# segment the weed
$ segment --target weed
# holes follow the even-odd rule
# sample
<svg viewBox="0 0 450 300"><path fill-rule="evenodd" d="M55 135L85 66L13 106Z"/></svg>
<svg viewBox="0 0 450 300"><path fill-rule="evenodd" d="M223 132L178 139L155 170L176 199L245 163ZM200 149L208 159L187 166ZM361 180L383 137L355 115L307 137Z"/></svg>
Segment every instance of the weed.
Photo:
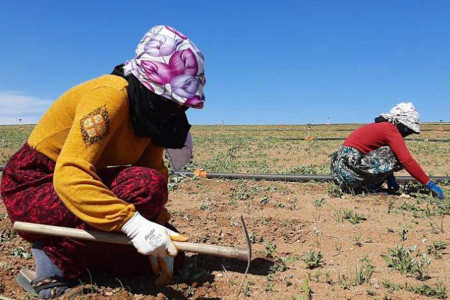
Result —
<svg viewBox="0 0 450 300"><path fill-rule="evenodd" d="M306 263L306 267L309 269L313 269L322 266L323 262L323 255L320 251L316 252L312 250L311 250L302 257L302 260Z"/></svg>
<svg viewBox="0 0 450 300"><path fill-rule="evenodd" d="M3 229L0 233L0 243L8 242L12 240L17 234L14 230L5 228L7 229Z"/></svg>
<svg viewBox="0 0 450 300"><path fill-rule="evenodd" d="M243 292L244 296L249 297L251 297L251 291L250 287L254 285L254 282L252 280L248 280L245 285L244 288Z"/></svg>
<svg viewBox="0 0 450 300"><path fill-rule="evenodd" d="M447 295L446 288L442 281L439 281L436 285L432 286L426 284L413 286L407 285L405 285L405 289L416 294L423 295L428 297L432 297L440 299L446 299Z"/></svg>
<svg viewBox="0 0 450 300"><path fill-rule="evenodd" d="M361 235L359 234L353 237L353 239L354 242L353 243L355 246L362 247L363 245L361 241Z"/></svg>
<svg viewBox="0 0 450 300"><path fill-rule="evenodd" d="M391 281L387 280L383 280L381 285L391 293L395 291L403 290L424 296L431 297L439 299L447 299L447 294L446 287L442 281L438 281L436 285L431 286L426 284L420 285L411 285L407 283L403 285L397 284Z"/></svg>
<svg viewBox="0 0 450 300"><path fill-rule="evenodd" d="M345 275L339 276L339 284L343 289L348 289L352 286L357 286L369 282L372 276L374 271L374 267L368 258L369 257L365 256L360 259L361 265L355 268L354 272L350 271L349 274Z"/></svg>
<svg viewBox="0 0 450 300"><path fill-rule="evenodd" d="M353 225L358 224L365 220L367 220L364 216L357 213L350 209L350 210L343 209L342 211L343 217Z"/></svg>
<svg viewBox="0 0 450 300"><path fill-rule="evenodd" d="M387 280L383 280L382 282L382 286L388 290L388 292L393 293L391 292L397 291L402 289L402 286L391 281Z"/></svg>
<svg viewBox="0 0 450 300"><path fill-rule="evenodd" d="M333 182L329 184L328 191L328 195L332 196L333 197L342 198L344 196L344 192L341 187Z"/></svg>
<svg viewBox="0 0 450 300"><path fill-rule="evenodd" d="M429 278L427 271L429 266L431 263L431 259L427 258L426 254L420 255L420 259L418 260L411 257L412 249L407 249L402 246L398 246L395 248L388 248L388 255L382 255L388 266L389 267L399 271L402 274L413 276L420 280L425 280Z"/></svg>
<svg viewBox="0 0 450 300"><path fill-rule="evenodd" d="M338 210L332 207L330 208L332 209L336 222L339 223L343 223L344 220L346 220L352 224L354 224L352 225L358 224L365 220L367 220L364 216L357 213L354 210L350 209L342 209Z"/></svg>
<svg viewBox="0 0 450 300"><path fill-rule="evenodd" d="M266 196L264 197L260 200L260 203L264 205L268 203L269 201L269 197Z"/></svg>
<svg viewBox="0 0 450 300"><path fill-rule="evenodd" d="M314 206L316 207L320 207L325 203L325 199L327 198L324 197L320 197L322 198L315 199L313 202Z"/></svg>
<svg viewBox="0 0 450 300"><path fill-rule="evenodd" d="M432 261L433 260L429 258L425 255L427 254L422 254L419 260L414 260L413 271L414 276L415 274L416 279L421 280L421 281L426 280L429 278L428 273L428 268Z"/></svg>
<svg viewBox="0 0 450 300"><path fill-rule="evenodd" d="M180 282L194 282L203 281L208 277L210 273L208 270L200 268L196 266L198 264L194 263L189 263L191 264L185 264L182 270L181 269L178 276Z"/></svg>
<svg viewBox="0 0 450 300"><path fill-rule="evenodd" d="M178 189L179 185L184 181L185 181L187 177L182 175L170 175L169 177L168 184L168 188L169 192L172 192Z"/></svg>
<svg viewBox="0 0 450 300"><path fill-rule="evenodd" d="M445 241L440 240L440 241L435 242L431 245L427 245L426 250L427 250L427 254L433 255L436 259L440 259L442 256L442 250L445 250L447 247L447 245Z"/></svg>
<svg viewBox="0 0 450 300"><path fill-rule="evenodd" d="M274 257L274 253L275 253L277 247L276 244L272 243L268 241L264 240L263 242L264 248L265 246L264 254L269 258Z"/></svg>
<svg viewBox="0 0 450 300"><path fill-rule="evenodd" d="M304 280L302 288L302 290L306 295L308 300L311 300L312 298L313 292L310 286L309 287L309 282L308 280Z"/></svg>
<svg viewBox="0 0 450 300"><path fill-rule="evenodd" d="M16 247L9 252L12 256L26 259L30 259L31 258L31 254L26 251L23 247Z"/></svg>
<svg viewBox="0 0 450 300"><path fill-rule="evenodd" d="M407 226L402 225L399 230L399 236L400 236L402 241L406 241L407 240L407 236L408 230L406 227Z"/></svg>
<svg viewBox="0 0 450 300"><path fill-rule="evenodd" d="M201 202L200 205L200 210L205 210L212 211L212 207L211 203L207 202Z"/></svg>

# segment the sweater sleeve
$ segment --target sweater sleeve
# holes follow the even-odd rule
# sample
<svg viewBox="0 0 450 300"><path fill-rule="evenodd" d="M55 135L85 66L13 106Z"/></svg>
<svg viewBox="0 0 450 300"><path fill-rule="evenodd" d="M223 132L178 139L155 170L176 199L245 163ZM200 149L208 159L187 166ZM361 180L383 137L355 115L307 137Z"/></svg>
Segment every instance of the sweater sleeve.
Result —
<svg viewBox="0 0 450 300"><path fill-rule="evenodd" d="M387 134L388 144L395 155L401 164L406 170L409 174L423 184L427 184L430 180L421 167L417 162L412 156L409 151L403 138L396 128L391 128Z"/></svg>
<svg viewBox="0 0 450 300"><path fill-rule="evenodd" d="M151 168L156 170L162 173L168 178L168 168L165 166L164 161L164 149L160 147L155 146L151 141L139 159L135 164L137 166L141 166Z"/></svg>
<svg viewBox="0 0 450 300"><path fill-rule="evenodd" d="M84 95L77 106L73 123L56 163L54 175L54 186L57 193L69 210L82 220L94 227L106 231L118 231L127 220L135 213L135 206L118 198L106 187L98 176L95 165L116 130L127 120L127 110L123 108L126 103L125 96L122 92L110 87L99 87Z"/></svg>

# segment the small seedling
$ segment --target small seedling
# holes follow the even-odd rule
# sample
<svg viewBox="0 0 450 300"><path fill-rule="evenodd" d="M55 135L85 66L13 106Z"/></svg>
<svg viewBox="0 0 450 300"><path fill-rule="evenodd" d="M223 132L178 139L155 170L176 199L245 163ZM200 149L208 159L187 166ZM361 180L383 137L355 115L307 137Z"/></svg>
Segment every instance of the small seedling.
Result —
<svg viewBox="0 0 450 300"><path fill-rule="evenodd" d="M302 257L302 260L306 263L306 267L309 269L313 269L321 266L323 262L323 255L320 251L316 252L312 250L311 250Z"/></svg>
<svg viewBox="0 0 450 300"><path fill-rule="evenodd" d="M407 236L408 230L406 227L407 226L402 225L399 230L399 235L402 241L406 241L407 240Z"/></svg>
<svg viewBox="0 0 450 300"><path fill-rule="evenodd" d="M254 282L252 280L248 280L244 288L243 293L246 297L251 297L251 291L250 287L254 285Z"/></svg>
<svg viewBox="0 0 450 300"><path fill-rule="evenodd" d="M26 259L30 259L31 258L31 254L27 252L26 251L23 247L16 247L10 251L10 253L12 256Z"/></svg>
<svg viewBox="0 0 450 300"><path fill-rule="evenodd" d="M264 254L265 252L266 257L270 258L273 257L277 247L276 244L264 240L263 242L265 249Z"/></svg>
<svg viewBox="0 0 450 300"><path fill-rule="evenodd" d="M314 206L317 207L321 207L325 202L325 197L320 197L322 198L315 199L313 202Z"/></svg>
<svg viewBox="0 0 450 300"><path fill-rule="evenodd" d="M359 234L353 237L353 239L354 243L352 243L356 246L361 247L363 246L362 240L361 242L361 235Z"/></svg>
<svg viewBox="0 0 450 300"><path fill-rule="evenodd" d="M309 287L309 282L308 280L304 280L303 287L302 285L302 290L306 295L308 300L311 300L312 298L313 292L310 286Z"/></svg>
<svg viewBox="0 0 450 300"><path fill-rule="evenodd" d="M365 220L367 220L364 216L359 214L352 210L347 210L343 209L342 212L342 213L345 219L351 223L352 225L358 224Z"/></svg>
<svg viewBox="0 0 450 300"><path fill-rule="evenodd" d="M12 240L17 234L14 230L10 229L3 229L0 233L0 243L8 242Z"/></svg>
<svg viewBox="0 0 450 300"><path fill-rule="evenodd" d="M442 256L442 250L445 250L447 247L447 245L445 241L440 240L440 241L435 242L431 245L426 246L427 254L433 255L436 259L440 259Z"/></svg>
<svg viewBox="0 0 450 300"><path fill-rule="evenodd" d="M328 195L333 196L331 197L343 198L344 194L344 192L340 186L335 184L336 183L330 183L329 187L328 188Z"/></svg>

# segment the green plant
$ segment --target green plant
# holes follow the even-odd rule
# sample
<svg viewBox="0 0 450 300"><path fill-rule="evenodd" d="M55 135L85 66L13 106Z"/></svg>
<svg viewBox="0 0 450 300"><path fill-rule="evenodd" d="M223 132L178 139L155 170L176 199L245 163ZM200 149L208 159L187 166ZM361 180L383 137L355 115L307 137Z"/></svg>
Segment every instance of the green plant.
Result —
<svg viewBox="0 0 450 300"><path fill-rule="evenodd" d="M12 256L26 259L30 259L31 258L31 254L26 251L23 247L16 247L9 252Z"/></svg>
<svg viewBox="0 0 450 300"><path fill-rule="evenodd" d="M333 197L342 198L344 196L344 192L341 187L333 182L329 184L328 190L328 194Z"/></svg>
<svg viewBox="0 0 450 300"><path fill-rule="evenodd" d="M211 211L212 210L212 206L211 203L207 202L201 202L200 205L200 210L207 210Z"/></svg>
<svg viewBox="0 0 450 300"><path fill-rule="evenodd" d="M360 260L361 265L356 267L353 271L352 267L347 275L339 275L339 285L344 289L348 289L352 286L357 286L369 282L372 276L374 271L374 267L368 257L364 255Z"/></svg>
<svg viewBox="0 0 450 300"><path fill-rule="evenodd" d="M302 257L302 260L306 263L306 267L309 269L313 269L319 267L323 264L323 255L320 251L316 252L312 250L311 250Z"/></svg>
<svg viewBox="0 0 450 300"><path fill-rule="evenodd" d="M343 209L342 212L344 219L348 221L353 225L358 224L367 219L362 215L361 215L350 209L349 210Z"/></svg>
<svg viewBox="0 0 450 300"><path fill-rule="evenodd" d="M398 246L395 248L388 248L388 255L382 255L388 266L389 267L399 271L402 274L413 276L420 280L425 280L429 278L427 271L429 266L431 263L431 259L427 258L426 254L421 254L419 260L415 259L411 257L412 249L407 249L402 246Z"/></svg>
<svg viewBox="0 0 450 300"><path fill-rule="evenodd" d="M406 286L406 290L414 293L417 294L440 299L446 299L447 295L446 288L442 281L439 281L436 285L432 286L426 284L413 286L408 285L404 285Z"/></svg>
<svg viewBox="0 0 450 300"><path fill-rule="evenodd" d="M359 233L357 236L356 234L353 238L353 245L360 247L364 246L363 245L361 240L361 236Z"/></svg>
<svg viewBox="0 0 450 300"><path fill-rule="evenodd" d="M309 285L309 281L308 280L304 280L302 288L302 290L306 295L308 300L311 300L312 298L313 293L312 289Z"/></svg>
<svg viewBox="0 0 450 300"><path fill-rule="evenodd" d="M402 241L406 241L407 240L407 236L408 230L406 227L407 226L402 225L399 230L399 236L400 236Z"/></svg>
<svg viewBox="0 0 450 300"><path fill-rule="evenodd" d="M265 252L266 257L274 257L274 253L275 253L277 247L275 243L272 243L268 241L264 240L263 243L263 244L265 248L264 254Z"/></svg>
<svg viewBox="0 0 450 300"><path fill-rule="evenodd" d="M8 242L12 240L17 234L14 230L6 228L7 229L3 229L0 233L0 243Z"/></svg>
<svg viewBox="0 0 450 300"><path fill-rule="evenodd" d="M244 288L243 292L244 296L249 297L251 297L251 291L250 287L254 285L254 282L252 280L248 280L245 285Z"/></svg>
<svg viewBox="0 0 450 300"><path fill-rule="evenodd" d="M325 203L325 199L327 198L324 197L320 197L322 198L315 199L313 202L314 206L316 207L320 207Z"/></svg>
<svg viewBox="0 0 450 300"><path fill-rule="evenodd" d="M413 260L413 264L412 273L416 278L417 279L422 281L427 279L429 278L428 273L428 268L431 263L432 260L425 255L427 254L422 254L419 260Z"/></svg>
<svg viewBox="0 0 450 300"><path fill-rule="evenodd" d="M403 285L397 284L391 281L387 280L382 280L382 286L387 289L390 293L394 291L405 290L417 294L429 297L440 299L447 299L447 293L446 288L443 282L439 280L436 285L429 285L425 284L421 285L411 285L407 283Z"/></svg>
<svg viewBox="0 0 450 300"><path fill-rule="evenodd" d="M382 282L382 286L388 290L388 292L390 292L397 291L402 289L402 286L393 282L389 280L383 280Z"/></svg>
<svg viewBox="0 0 450 300"><path fill-rule="evenodd" d="M440 259L442 256L442 250L445 250L447 247L447 245L445 241L440 240L435 242L431 245L427 245L426 250L427 250L427 254L433 255L436 259Z"/></svg>

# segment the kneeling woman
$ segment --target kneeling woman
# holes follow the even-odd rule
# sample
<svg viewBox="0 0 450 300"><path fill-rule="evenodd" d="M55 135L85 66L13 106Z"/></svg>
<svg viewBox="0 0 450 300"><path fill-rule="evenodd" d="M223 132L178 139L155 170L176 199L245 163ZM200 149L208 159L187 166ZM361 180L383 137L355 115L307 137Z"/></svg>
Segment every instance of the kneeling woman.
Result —
<svg viewBox="0 0 450 300"><path fill-rule="evenodd" d="M11 220L104 231L121 231L128 235L136 248L19 233L21 237L33 243L32 250L35 259L37 278L33 285L41 298L54 298L68 290L67 280L76 278L89 267L98 265L123 270L130 274L150 269L147 258L139 254L149 255L154 272L161 273L158 283L164 283L170 279L177 250L171 240L186 241L183 236L167 228L170 217L165 207L168 198L167 185L168 172L163 160L163 148L183 148L190 127L185 112L189 107L202 108L204 101L203 87L205 83L204 58L201 52L186 36L169 26L157 26L148 31L137 47L135 58L115 68L112 75L105 75L78 85L65 93L52 105L34 129L25 145L12 157L3 170L1 194ZM107 166L128 166L130 167L107 168Z"/></svg>
<svg viewBox="0 0 450 300"><path fill-rule="evenodd" d="M426 174L409 152L404 139L407 135L420 133L419 114L411 103L401 103L392 108L390 112L381 115L375 119L375 123L369 124L355 130L345 141L338 151L332 155L331 172L336 183L349 190L365 189L370 190L377 189L386 180L390 189L398 190L399 186L396 181L393 173L405 169L412 176L431 190L437 196L443 200L444 195L442 191Z"/></svg>

